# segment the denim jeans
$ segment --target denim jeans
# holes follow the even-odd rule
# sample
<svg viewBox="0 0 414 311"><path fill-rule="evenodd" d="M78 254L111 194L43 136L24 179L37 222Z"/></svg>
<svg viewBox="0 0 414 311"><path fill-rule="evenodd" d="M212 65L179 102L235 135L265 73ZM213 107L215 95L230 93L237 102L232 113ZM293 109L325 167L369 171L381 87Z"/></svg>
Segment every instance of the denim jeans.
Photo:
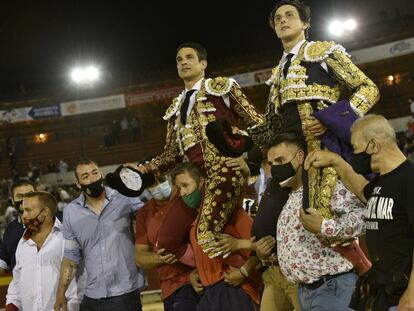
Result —
<svg viewBox="0 0 414 311"><path fill-rule="evenodd" d="M357 278L358 278L354 271L344 274L342 274L325 282L319 287L315 289L309 289L299 284L298 295L302 311L346 311L351 310L348 306L350 302L355 286Z"/></svg>
<svg viewBox="0 0 414 311"><path fill-rule="evenodd" d="M392 306L394 307L390 307L389 310L390 311L397 311L398 306L397 308L397 306Z"/></svg>

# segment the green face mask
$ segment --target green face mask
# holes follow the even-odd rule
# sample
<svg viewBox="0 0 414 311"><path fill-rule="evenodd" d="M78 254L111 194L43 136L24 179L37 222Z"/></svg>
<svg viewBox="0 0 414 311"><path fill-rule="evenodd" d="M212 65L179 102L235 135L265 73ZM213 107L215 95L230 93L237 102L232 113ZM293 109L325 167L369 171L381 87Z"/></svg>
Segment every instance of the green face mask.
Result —
<svg viewBox="0 0 414 311"><path fill-rule="evenodd" d="M182 196L182 198L184 202L189 208L194 209L199 208L200 206L202 195L202 193L200 189L195 190L195 191L188 195Z"/></svg>

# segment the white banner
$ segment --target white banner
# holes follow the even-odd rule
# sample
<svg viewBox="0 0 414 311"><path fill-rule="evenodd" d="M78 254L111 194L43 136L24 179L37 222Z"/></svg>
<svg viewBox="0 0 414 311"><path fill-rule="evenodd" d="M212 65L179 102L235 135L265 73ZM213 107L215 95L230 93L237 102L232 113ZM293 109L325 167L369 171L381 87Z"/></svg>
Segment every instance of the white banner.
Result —
<svg viewBox="0 0 414 311"><path fill-rule="evenodd" d="M30 117L29 119L28 112L30 111L31 107L24 107L22 108L18 108L7 110L0 110L0 124L3 123L14 123L18 122L27 121L31 119Z"/></svg>
<svg viewBox="0 0 414 311"><path fill-rule="evenodd" d="M355 64L362 64L381 60L399 56L414 53L414 38L409 38L407 39L390 43L350 52L352 59Z"/></svg>
<svg viewBox="0 0 414 311"><path fill-rule="evenodd" d="M124 108L126 107L125 103L125 99L124 95L116 95L114 96L110 96L98 98L77 101L67 102L61 103L61 116L67 116L88 113L110 110Z"/></svg>

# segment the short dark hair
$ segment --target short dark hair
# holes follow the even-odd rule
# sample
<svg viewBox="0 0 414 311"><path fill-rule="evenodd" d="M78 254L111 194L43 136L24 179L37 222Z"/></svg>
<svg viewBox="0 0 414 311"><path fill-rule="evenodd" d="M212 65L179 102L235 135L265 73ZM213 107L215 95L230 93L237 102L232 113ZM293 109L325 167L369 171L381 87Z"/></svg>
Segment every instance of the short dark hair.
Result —
<svg viewBox="0 0 414 311"><path fill-rule="evenodd" d="M26 186L32 186L34 190L35 188L35 187L33 183L31 181L27 180L20 180L17 182L13 183L12 187L11 188L11 193L13 197L14 195L14 190L19 187Z"/></svg>
<svg viewBox="0 0 414 311"><path fill-rule="evenodd" d="M309 26L305 31L305 36L308 37L308 33L310 28L311 16L311 9L301 1L299 0L280 0L275 6L271 12L269 18L269 22L272 29L275 29L275 25L274 18L276 12L281 6L288 5L294 6L297 10L299 14L299 16L302 22L306 24L306 23L310 25Z"/></svg>
<svg viewBox="0 0 414 311"><path fill-rule="evenodd" d="M191 48L195 50L197 54L199 61L206 60L207 60L207 52L205 48L200 44L195 42L188 42L181 44L177 49L177 53L183 48Z"/></svg>
<svg viewBox="0 0 414 311"><path fill-rule="evenodd" d="M303 138L293 133L281 133L283 134L278 135L275 139L268 144L268 149L266 150L270 150L270 149L278 146L284 143L289 145L293 145L297 146L300 150L305 151L306 151L306 143Z"/></svg>
<svg viewBox="0 0 414 311"><path fill-rule="evenodd" d="M198 184L200 183L200 179L202 176L202 174L199 168L193 164L189 162L183 162L185 163L180 163L173 169L171 173L172 179L175 182L176 177L181 174L188 173L196 182Z"/></svg>
<svg viewBox="0 0 414 311"><path fill-rule="evenodd" d="M55 216L57 209L57 203L56 199L51 193L44 191L34 191L36 192L31 192L24 195L24 198L37 198L42 205L47 207L51 212L52 215Z"/></svg>
<svg viewBox="0 0 414 311"><path fill-rule="evenodd" d="M84 165L95 164L97 166L98 166L97 162L88 158L80 158L76 164L74 168L74 173L77 180L79 180L78 177L77 173L77 169L80 165Z"/></svg>

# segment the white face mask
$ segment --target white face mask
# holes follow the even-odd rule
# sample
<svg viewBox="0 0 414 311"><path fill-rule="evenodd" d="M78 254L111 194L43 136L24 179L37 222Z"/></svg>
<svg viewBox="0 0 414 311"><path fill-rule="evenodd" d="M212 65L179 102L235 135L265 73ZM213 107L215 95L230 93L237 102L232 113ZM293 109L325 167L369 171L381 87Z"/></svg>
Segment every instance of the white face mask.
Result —
<svg viewBox="0 0 414 311"><path fill-rule="evenodd" d="M172 189L170 184L168 180L160 184L154 188L150 190L149 190L151 194L155 200L163 201L164 200L169 199Z"/></svg>

